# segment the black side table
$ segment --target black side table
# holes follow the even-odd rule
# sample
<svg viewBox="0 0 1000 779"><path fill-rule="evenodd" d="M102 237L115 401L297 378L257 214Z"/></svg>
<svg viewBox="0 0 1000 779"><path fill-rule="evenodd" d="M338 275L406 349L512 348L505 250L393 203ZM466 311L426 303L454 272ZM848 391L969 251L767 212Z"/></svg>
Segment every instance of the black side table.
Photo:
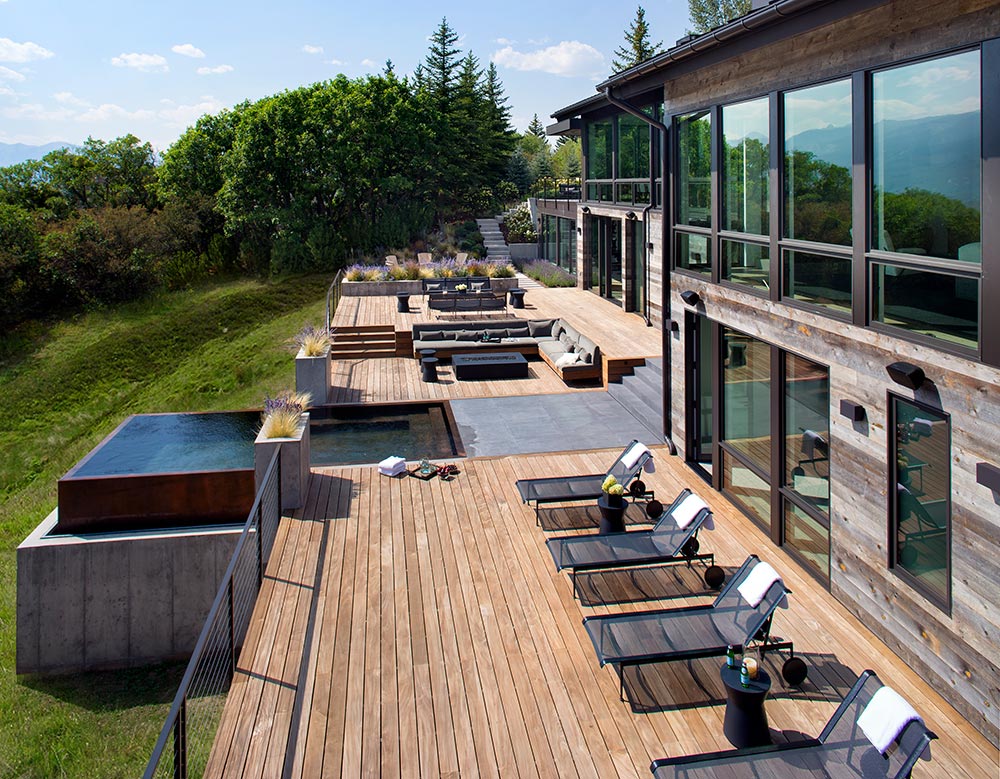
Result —
<svg viewBox="0 0 1000 779"><path fill-rule="evenodd" d="M437 370L438 358L434 357L421 357L422 381L430 383L437 382L438 378Z"/></svg>
<svg viewBox="0 0 1000 779"><path fill-rule="evenodd" d="M732 745L738 748L767 745L772 743L765 710L764 703L771 686L771 679L765 671L759 669L757 678L750 680L748 687L743 687L740 681L740 667L733 668L723 665L721 671L721 678L727 692L727 701L724 722L724 733Z"/></svg>
<svg viewBox="0 0 1000 779"><path fill-rule="evenodd" d="M526 289L516 288L509 289L510 303L512 308L517 309L524 309L524 297L526 293Z"/></svg>
<svg viewBox="0 0 1000 779"><path fill-rule="evenodd" d="M599 529L600 534L612 533L625 531L624 515L628 504L622 499L621 505L610 505L607 494L603 494L598 499L597 504L601 514Z"/></svg>
<svg viewBox="0 0 1000 779"><path fill-rule="evenodd" d="M420 358L436 357L436 349L430 348L420 349L419 352Z"/></svg>
<svg viewBox="0 0 1000 779"><path fill-rule="evenodd" d="M409 301L410 293L396 293L397 303L397 312L404 313L409 313Z"/></svg>

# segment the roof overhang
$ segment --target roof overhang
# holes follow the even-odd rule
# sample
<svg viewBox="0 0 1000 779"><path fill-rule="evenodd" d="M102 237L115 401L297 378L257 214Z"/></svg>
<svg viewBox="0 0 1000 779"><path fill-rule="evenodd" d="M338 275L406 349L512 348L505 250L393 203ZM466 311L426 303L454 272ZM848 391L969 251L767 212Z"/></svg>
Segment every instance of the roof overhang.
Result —
<svg viewBox="0 0 1000 779"><path fill-rule="evenodd" d="M578 136L582 134L583 122L580 117L571 117L557 122L546 127L546 134L550 136Z"/></svg>

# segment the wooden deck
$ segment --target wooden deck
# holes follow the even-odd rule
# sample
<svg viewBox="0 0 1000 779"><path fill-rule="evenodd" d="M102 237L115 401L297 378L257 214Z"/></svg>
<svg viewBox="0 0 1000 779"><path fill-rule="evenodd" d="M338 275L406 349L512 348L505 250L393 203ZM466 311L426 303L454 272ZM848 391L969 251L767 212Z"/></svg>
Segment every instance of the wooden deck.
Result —
<svg viewBox="0 0 1000 779"><path fill-rule="evenodd" d="M533 512L520 503L513 482L520 477L603 471L617 453L605 451L460 461L462 473L451 482L385 478L365 467L315 470L306 506L282 524L206 776L553 776L618 777L647 776L650 759L729 747L722 733L723 702L717 659L663 664L629 678L639 711L618 699L618 678L611 668L600 669L580 619L587 614L709 602L697 570L682 566L580 577L585 604L574 599L568 575L556 573ZM784 688L774 659L764 661L775 682L766 710L776 739L817 734L858 672L870 667L909 700L942 738L933 745L934 763L918 765L915 777L996 777L998 754L994 748L852 616L720 496L701 486L680 460L658 450L658 470L645 481L666 499L688 484L711 499L718 529L703 535L702 546L731 571L752 550L779 569L793 592L790 609L777 614L774 631L793 640L809 665L809 679L801 690ZM546 517L564 527L585 524L586 512L567 510Z"/></svg>

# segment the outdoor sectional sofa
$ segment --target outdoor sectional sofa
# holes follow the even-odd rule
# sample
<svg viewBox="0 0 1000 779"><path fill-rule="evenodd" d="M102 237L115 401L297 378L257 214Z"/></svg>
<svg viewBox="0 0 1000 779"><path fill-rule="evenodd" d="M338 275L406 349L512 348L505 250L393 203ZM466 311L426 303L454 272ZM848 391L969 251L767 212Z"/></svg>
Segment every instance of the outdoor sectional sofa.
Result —
<svg viewBox="0 0 1000 779"><path fill-rule="evenodd" d="M413 351L416 358L422 349L435 349L438 357L449 357L455 353L486 352L519 352L527 356L539 355L564 381L596 379L602 377L601 352L598 345L561 319L477 321L420 323L413 325ZM483 341L484 334L492 340Z"/></svg>

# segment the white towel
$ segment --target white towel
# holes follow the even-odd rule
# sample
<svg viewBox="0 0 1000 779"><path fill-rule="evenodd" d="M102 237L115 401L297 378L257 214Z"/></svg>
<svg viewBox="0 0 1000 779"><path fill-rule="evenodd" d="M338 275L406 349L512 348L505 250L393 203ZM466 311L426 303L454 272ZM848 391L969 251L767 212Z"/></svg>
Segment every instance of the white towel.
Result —
<svg viewBox="0 0 1000 779"><path fill-rule="evenodd" d="M683 530L688 527L702 509L708 508L707 504L698 496L692 493L685 497L672 513L674 519L679 529Z"/></svg>
<svg viewBox="0 0 1000 779"><path fill-rule="evenodd" d="M626 470L632 470L636 464L644 454L651 454L648 448L640 442L636 442L630 446L622 458L622 464Z"/></svg>
<svg viewBox="0 0 1000 779"><path fill-rule="evenodd" d="M900 734L906 725L913 720L921 720L921 718L908 702L888 686L883 686L874 694L857 721L858 726L864 733L874 747L884 754Z"/></svg>
<svg viewBox="0 0 1000 779"><path fill-rule="evenodd" d="M380 474L391 476L396 476L406 470L405 460L401 457L395 456L390 456L379 463L378 468Z"/></svg>
<svg viewBox="0 0 1000 779"><path fill-rule="evenodd" d="M764 598L772 584L777 581L781 581L781 578L769 563L758 562L747 577L737 588L738 592L751 607L756 608ZM783 598L783 607L786 607L786 599Z"/></svg>

